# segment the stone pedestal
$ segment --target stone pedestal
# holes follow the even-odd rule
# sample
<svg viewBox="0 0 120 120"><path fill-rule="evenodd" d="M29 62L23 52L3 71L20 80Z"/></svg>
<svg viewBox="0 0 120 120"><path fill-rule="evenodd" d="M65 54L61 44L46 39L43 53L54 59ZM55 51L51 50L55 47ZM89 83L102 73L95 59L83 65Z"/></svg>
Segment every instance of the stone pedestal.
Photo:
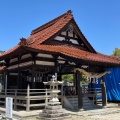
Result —
<svg viewBox="0 0 120 120"><path fill-rule="evenodd" d="M59 102L58 95L57 94L61 91L59 90L50 90L49 92L51 96L51 98L48 103L48 105L60 105L62 103Z"/></svg>
<svg viewBox="0 0 120 120"><path fill-rule="evenodd" d="M66 112L64 109L63 110L61 105L57 105L55 106L46 106L46 107L42 112L41 114L40 112L40 118L44 119L45 120L63 120L67 118L69 118L69 114L67 113Z"/></svg>

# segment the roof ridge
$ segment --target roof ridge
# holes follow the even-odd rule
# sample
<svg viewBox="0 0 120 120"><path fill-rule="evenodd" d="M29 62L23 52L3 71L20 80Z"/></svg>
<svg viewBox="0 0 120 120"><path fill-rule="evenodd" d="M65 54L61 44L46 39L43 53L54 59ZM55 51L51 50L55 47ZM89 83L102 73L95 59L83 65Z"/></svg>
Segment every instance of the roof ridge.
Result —
<svg viewBox="0 0 120 120"><path fill-rule="evenodd" d="M31 35L32 35L50 26L53 24L62 17L66 15L66 14L69 15L73 16L72 13L71 9L70 11L69 9L67 12L61 15L50 21L39 27L33 30L32 29Z"/></svg>

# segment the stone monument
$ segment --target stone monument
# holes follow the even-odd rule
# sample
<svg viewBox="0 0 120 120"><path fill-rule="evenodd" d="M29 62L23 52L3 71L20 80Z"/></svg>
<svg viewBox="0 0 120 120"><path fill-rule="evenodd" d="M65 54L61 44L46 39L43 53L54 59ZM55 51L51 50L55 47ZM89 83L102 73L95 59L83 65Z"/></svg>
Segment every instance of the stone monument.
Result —
<svg viewBox="0 0 120 120"><path fill-rule="evenodd" d="M59 94L60 90L58 90L58 85L62 85L64 83L60 81L57 81L57 78L53 75L51 80L47 82L42 82L46 85L49 85L50 86L50 90L49 92L51 97L48 103L48 104L42 112L41 114L40 112L40 118L42 118L46 120L64 120L62 119L67 118L69 117L68 112L67 114L63 108L62 110L62 107L61 102L60 104L58 97L58 92Z"/></svg>

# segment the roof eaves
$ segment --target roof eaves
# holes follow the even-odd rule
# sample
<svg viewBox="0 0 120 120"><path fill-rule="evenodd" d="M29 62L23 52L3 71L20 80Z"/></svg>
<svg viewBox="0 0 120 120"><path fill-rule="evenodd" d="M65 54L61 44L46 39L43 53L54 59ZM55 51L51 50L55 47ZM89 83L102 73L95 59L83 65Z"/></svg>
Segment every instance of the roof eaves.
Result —
<svg viewBox="0 0 120 120"><path fill-rule="evenodd" d="M16 51L21 48L21 45L18 45L14 47L7 51L6 51L0 55L0 60L2 60L7 57L7 56L12 54Z"/></svg>

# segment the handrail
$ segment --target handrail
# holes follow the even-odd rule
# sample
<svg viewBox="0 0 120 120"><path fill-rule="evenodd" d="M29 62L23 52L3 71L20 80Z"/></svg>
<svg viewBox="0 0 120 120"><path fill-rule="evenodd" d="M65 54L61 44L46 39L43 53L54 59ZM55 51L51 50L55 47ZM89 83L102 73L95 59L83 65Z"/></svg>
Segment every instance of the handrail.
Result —
<svg viewBox="0 0 120 120"><path fill-rule="evenodd" d="M75 86L63 86L63 95L76 95L76 91Z"/></svg>
<svg viewBox="0 0 120 120"><path fill-rule="evenodd" d="M100 93L101 96L102 90L101 92L101 88L89 88L83 87L82 91L84 92L82 93L88 97L90 97L93 101L93 103L97 104L97 97Z"/></svg>

